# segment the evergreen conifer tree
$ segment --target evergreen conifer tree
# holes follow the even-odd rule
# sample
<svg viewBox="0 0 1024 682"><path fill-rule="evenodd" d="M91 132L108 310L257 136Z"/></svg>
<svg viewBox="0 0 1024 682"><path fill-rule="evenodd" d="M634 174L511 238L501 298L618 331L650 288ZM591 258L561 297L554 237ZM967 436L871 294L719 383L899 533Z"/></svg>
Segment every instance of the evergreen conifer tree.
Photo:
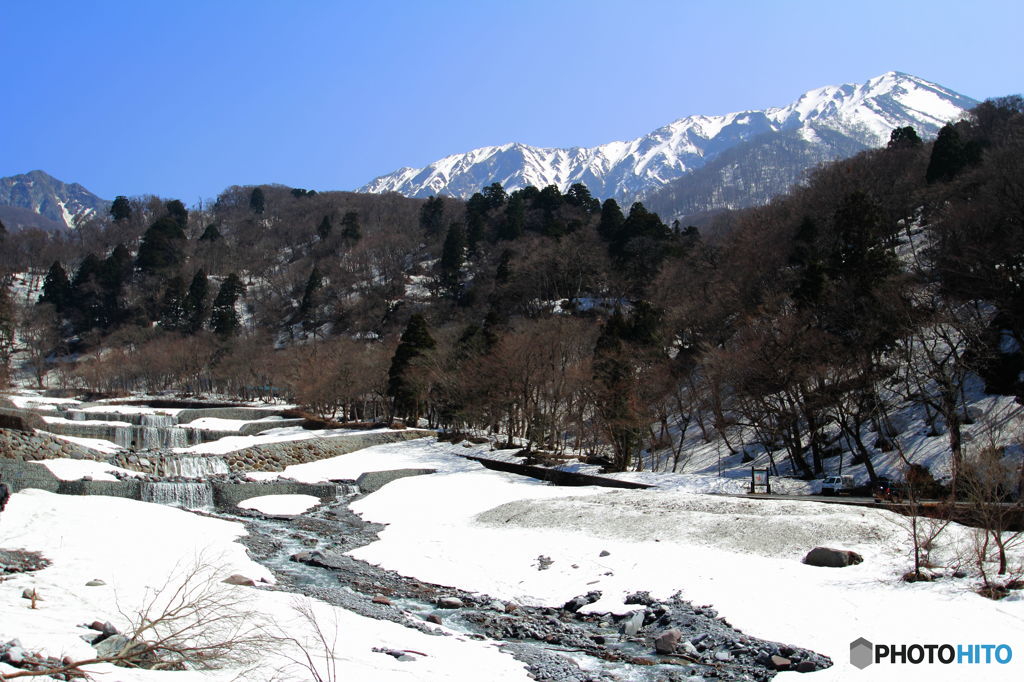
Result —
<svg viewBox="0 0 1024 682"><path fill-rule="evenodd" d="M199 242L216 242L222 239L222 235L219 230L216 224L209 224L199 238Z"/></svg>
<svg viewBox="0 0 1024 682"><path fill-rule="evenodd" d="M178 222L168 215L154 222L144 235L136 260L136 266L143 274L155 274L178 267L184 259L184 247L186 240L185 234Z"/></svg>
<svg viewBox="0 0 1024 682"><path fill-rule="evenodd" d="M439 277L440 283L453 297L458 295L461 279L461 270L465 260L466 241L464 225L460 222L453 222L450 226L443 246L442 253L439 263Z"/></svg>
<svg viewBox="0 0 1024 682"><path fill-rule="evenodd" d="M950 124L946 124L940 129L933 146L929 164L926 171L926 179L929 184L939 181L949 181L963 169L967 162L964 145L956 128Z"/></svg>
<svg viewBox="0 0 1024 682"><path fill-rule="evenodd" d="M439 235L443 227L444 202L440 197L430 196L426 201L421 208L420 217L420 226L428 238Z"/></svg>
<svg viewBox="0 0 1024 682"><path fill-rule="evenodd" d="M410 417L414 424L419 415L419 398L411 374L414 360L435 347L435 342L429 333L425 319L422 314L416 313L410 319L401 337L389 368L387 394L393 398L395 413Z"/></svg>
<svg viewBox="0 0 1024 682"><path fill-rule="evenodd" d="M182 304L183 330L189 334L194 334L201 330L205 324L208 311L206 301L208 293L209 285L207 276L203 270L199 270L194 275Z"/></svg>
<svg viewBox="0 0 1024 682"><path fill-rule="evenodd" d="M255 187L252 191L249 204L251 212L258 214L263 214L265 210L265 198L263 190L259 187Z"/></svg>
<svg viewBox="0 0 1024 682"><path fill-rule="evenodd" d="M51 265L45 277L39 302L43 304L52 304L56 313L62 314L71 303L71 285L65 270L58 260Z"/></svg>
<svg viewBox="0 0 1024 682"><path fill-rule="evenodd" d="M316 318L315 311L317 304L318 294L323 287L323 277L318 268L314 266L307 280L302 300L300 304L299 315L300 320L305 323L316 323Z"/></svg>
<svg viewBox="0 0 1024 682"><path fill-rule="evenodd" d="M329 215L324 215L317 228L317 234L321 240L326 240L330 234L333 228L333 226Z"/></svg>
<svg viewBox="0 0 1024 682"><path fill-rule="evenodd" d="M180 276L173 276L167 283L161 305L159 324L162 328L168 331L182 331L186 328L185 303L186 291L184 281Z"/></svg>
<svg viewBox="0 0 1024 682"><path fill-rule="evenodd" d="M127 197L123 195L118 195L112 203L110 209L110 215L115 222L129 219L131 215L131 206Z"/></svg>
<svg viewBox="0 0 1024 682"><path fill-rule="evenodd" d="M341 222L342 230L341 235L343 239L353 243L357 242L361 237L361 230L358 212L350 211L345 213Z"/></svg>
<svg viewBox="0 0 1024 682"><path fill-rule="evenodd" d="M222 283L217 295L214 300L211 312L211 324L215 333L222 338L227 338L233 336L237 333L240 323L235 307L239 296L244 290L244 286L238 276L234 273L230 273Z"/></svg>

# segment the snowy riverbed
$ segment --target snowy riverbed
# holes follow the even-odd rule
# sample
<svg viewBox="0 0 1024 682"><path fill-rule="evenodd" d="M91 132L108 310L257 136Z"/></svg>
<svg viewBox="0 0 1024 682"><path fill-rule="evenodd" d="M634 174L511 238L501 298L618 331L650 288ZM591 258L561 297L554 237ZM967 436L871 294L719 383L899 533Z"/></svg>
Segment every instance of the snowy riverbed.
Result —
<svg viewBox="0 0 1024 682"><path fill-rule="evenodd" d="M635 607L623 604L625 594L644 589L661 598L677 592L697 604L711 604L732 624L750 635L807 647L833 658L835 666L812 675L817 680L906 680L1021 679L1024 668L1024 601L1019 593L996 603L972 593L970 578L908 585L897 578L909 566L900 518L884 510L807 502L745 500L668 490L628 491L599 488L559 488L519 476L491 471L458 455L486 452L424 439L369 448L327 460L289 468L282 476L307 481L356 478L362 472L404 468L434 468L438 473L396 480L351 506L367 520L387 524L378 541L350 552L354 556L410 576L526 604L554 605L591 590L602 590L602 599L585 610L623 612ZM179 565L201 554L222 556L225 572L271 579L266 570L249 560L236 540L243 531L240 525L141 502L100 497L64 497L36 491L17 493L0 519L0 547L40 550L54 565L37 573L17 575L0 585L0 639L20 638L23 644L55 655L91 653L76 624L117 617L113 603L130 604ZM340 622L340 678L364 680L526 680L523 666L488 642L456 637L434 637L318 603L316 608ZM876 643L1009 643L1017 649L1010 665L975 667L966 676L962 666L875 666L864 672L849 665L849 642L862 636ZM865 563L842 569L813 568L799 562L805 552L819 544L858 551ZM228 587L255 593L258 609L279 622L293 623L288 594ZM117 680L230 679L230 675L117 670ZM421 651L429 655L408 663L371 651L374 646ZM36 612L20 596L25 587L35 587L46 600ZM280 513L286 499L252 503ZM969 531L956 526L947 538L963 540ZM103 578L108 587L83 587L92 578ZM541 555L553 562L545 571L537 570ZM797 673L782 673L777 679L796 679Z"/></svg>

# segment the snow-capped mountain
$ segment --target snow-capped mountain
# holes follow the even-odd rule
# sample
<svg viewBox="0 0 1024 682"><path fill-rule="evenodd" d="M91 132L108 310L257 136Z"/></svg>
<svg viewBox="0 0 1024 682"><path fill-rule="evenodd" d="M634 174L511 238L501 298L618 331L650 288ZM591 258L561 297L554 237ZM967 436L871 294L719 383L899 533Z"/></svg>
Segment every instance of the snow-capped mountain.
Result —
<svg viewBox="0 0 1024 682"><path fill-rule="evenodd" d="M45 229L64 228L73 228L77 217L84 216L97 211L105 211L110 203L93 194L78 183L67 184L40 170L35 170L28 173L0 178L0 209L7 209L2 212L4 223L11 229L26 227L41 227Z"/></svg>
<svg viewBox="0 0 1024 682"><path fill-rule="evenodd" d="M862 83L828 86L809 91L788 106L760 111L746 111L717 116L691 116L682 118L637 139L606 144L591 148L539 148L517 143L482 148L444 158L420 169L404 168L370 182L358 191L379 193L393 191L416 198L442 194L464 198L496 181L510 191L529 185L540 187L553 184L564 190L573 183L584 182L595 196L629 199L651 191L704 166L726 150L768 133L794 134L813 146L827 137L832 147L863 149L884 145L894 127L911 125L924 137L933 136L944 123L956 118L978 102L936 84L903 73L890 72ZM846 141L835 146L837 135Z"/></svg>

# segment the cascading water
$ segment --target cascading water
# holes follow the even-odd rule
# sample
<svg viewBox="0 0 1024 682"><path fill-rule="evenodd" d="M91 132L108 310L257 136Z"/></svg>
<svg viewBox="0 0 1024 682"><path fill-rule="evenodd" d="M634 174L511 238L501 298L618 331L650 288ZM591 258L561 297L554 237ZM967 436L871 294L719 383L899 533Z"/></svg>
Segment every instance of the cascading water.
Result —
<svg viewBox="0 0 1024 682"><path fill-rule="evenodd" d="M206 478L213 475L228 474L230 470L225 460L218 456L164 456L159 465L161 475L170 476L177 476L185 478Z"/></svg>
<svg viewBox="0 0 1024 682"><path fill-rule="evenodd" d="M142 501L194 510L201 509L209 509L213 507L213 487L210 483L188 482L143 482L141 493Z"/></svg>

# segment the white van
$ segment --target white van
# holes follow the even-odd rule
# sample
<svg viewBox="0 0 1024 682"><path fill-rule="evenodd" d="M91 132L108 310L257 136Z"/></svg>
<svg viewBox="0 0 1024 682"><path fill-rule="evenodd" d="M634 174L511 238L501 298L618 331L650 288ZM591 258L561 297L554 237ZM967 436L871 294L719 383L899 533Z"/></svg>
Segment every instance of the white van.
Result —
<svg viewBox="0 0 1024 682"><path fill-rule="evenodd" d="M827 495L850 494L855 487L854 476L829 476L824 478L821 487L821 495Z"/></svg>

